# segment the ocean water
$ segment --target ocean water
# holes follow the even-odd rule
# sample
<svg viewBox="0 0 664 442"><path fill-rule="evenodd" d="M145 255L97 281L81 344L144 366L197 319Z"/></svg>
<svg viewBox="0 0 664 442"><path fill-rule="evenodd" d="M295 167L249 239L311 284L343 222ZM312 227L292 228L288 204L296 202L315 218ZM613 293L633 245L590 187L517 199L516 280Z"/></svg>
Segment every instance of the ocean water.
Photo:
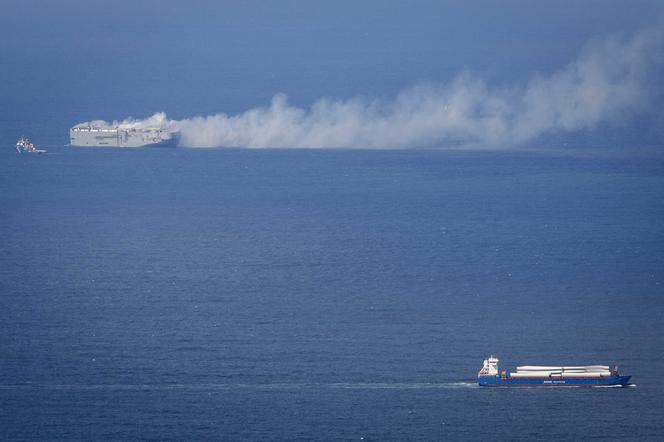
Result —
<svg viewBox="0 0 664 442"><path fill-rule="evenodd" d="M0 437L4 440L192 440L481 440L660 440L664 431L662 353L664 342L664 153L621 151L454 151L110 149L78 149L47 145L48 155L15 155L10 145L0 155ZM631 388L494 390L477 388L474 380L484 357L496 353L504 369L523 364L619 364L637 386Z"/></svg>

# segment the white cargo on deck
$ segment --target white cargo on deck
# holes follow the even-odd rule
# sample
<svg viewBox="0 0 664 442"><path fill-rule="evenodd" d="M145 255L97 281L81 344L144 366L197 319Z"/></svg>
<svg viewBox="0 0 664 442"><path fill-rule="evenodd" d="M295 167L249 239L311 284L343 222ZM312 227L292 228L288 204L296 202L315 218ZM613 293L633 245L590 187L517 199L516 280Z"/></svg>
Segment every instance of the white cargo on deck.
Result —
<svg viewBox="0 0 664 442"><path fill-rule="evenodd" d="M555 370L564 371L572 371L572 370L585 372L590 371L606 371L610 370L609 366L599 365L593 365L589 366L518 366L516 370L520 372L525 371L557 371Z"/></svg>
<svg viewBox="0 0 664 442"><path fill-rule="evenodd" d="M591 365L589 366L518 366L516 372L509 375L513 378L535 378L550 377L554 378L577 377L581 377L598 378L604 376L612 376L608 366L600 365Z"/></svg>

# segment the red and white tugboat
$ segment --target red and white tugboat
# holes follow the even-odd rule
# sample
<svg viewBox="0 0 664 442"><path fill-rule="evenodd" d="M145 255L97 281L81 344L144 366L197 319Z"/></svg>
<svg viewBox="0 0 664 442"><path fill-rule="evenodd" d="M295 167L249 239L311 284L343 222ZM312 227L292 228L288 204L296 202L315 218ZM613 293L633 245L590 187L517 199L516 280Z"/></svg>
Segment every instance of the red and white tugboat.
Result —
<svg viewBox="0 0 664 442"><path fill-rule="evenodd" d="M21 137L16 144L16 149L17 153L38 153L36 154L46 153L46 150L37 149L33 143L31 143L27 137Z"/></svg>

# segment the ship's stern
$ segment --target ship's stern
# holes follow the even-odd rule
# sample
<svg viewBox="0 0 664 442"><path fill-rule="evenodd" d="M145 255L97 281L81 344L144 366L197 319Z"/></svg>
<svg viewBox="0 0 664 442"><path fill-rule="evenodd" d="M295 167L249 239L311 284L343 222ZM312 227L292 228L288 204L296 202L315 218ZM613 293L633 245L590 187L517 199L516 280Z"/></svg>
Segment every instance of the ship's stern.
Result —
<svg viewBox="0 0 664 442"><path fill-rule="evenodd" d="M478 373L478 386L489 386L496 385L500 380L498 374L498 365L499 359L493 356L490 356L483 361L483 366Z"/></svg>

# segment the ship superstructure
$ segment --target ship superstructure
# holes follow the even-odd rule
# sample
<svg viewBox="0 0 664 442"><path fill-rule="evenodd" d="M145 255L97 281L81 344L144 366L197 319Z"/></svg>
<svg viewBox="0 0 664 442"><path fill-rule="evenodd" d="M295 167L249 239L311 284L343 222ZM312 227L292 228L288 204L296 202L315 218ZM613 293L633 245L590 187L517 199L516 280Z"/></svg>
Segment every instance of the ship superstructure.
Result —
<svg viewBox="0 0 664 442"><path fill-rule="evenodd" d="M491 356L484 360L483 366L478 375L478 385L483 386L508 387L538 387L542 386L577 387L610 386L627 386L631 376L620 375L616 366L612 371L609 366L603 365L571 366L518 366L515 372L509 373L504 370L499 373L498 364L498 358Z"/></svg>
<svg viewBox="0 0 664 442"><path fill-rule="evenodd" d="M70 129L70 145L81 147L130 147L163 146L175 146L177 138L177 132L170 131L155 127L142 128L117 126L112 127L85 125L80 126L76 126Z"/></svg>

